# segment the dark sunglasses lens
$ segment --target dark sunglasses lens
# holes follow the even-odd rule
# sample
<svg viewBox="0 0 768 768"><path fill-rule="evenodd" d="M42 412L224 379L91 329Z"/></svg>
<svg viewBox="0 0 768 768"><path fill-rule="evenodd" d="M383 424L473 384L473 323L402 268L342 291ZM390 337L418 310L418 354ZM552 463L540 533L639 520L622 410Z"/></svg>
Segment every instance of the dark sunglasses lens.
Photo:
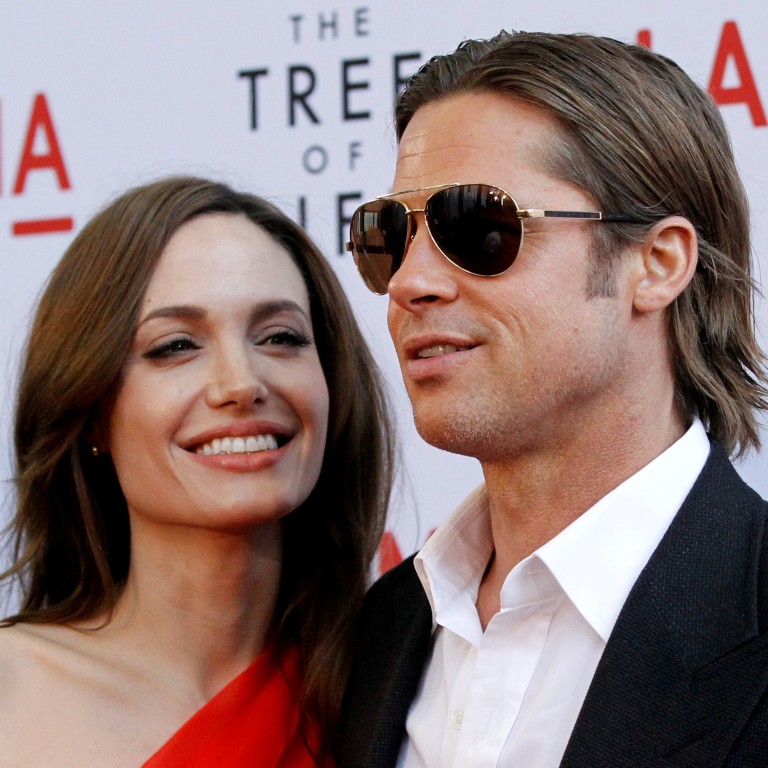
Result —
<svg viewBox="0 0 768 768"><path fill-rule="evenodd" d="M369 289L377 294L385 294L389 281L402 262L406 242L408 222L406 210L401 203L391 200L376 200L360 206L353 215L350 226L350 238L353 245L353 254L358 271Z"/></svg>
<svg viewBox="0 0 768 768"><path fill-rule="evenodd" d="M428 201L425 214L430 232L439 248L454 264L471 273L484 276L500 275L511 266L519 253L522 237L521 221L516 215L517 207L513 199L503 191L490 185L470 184L445 189L434 194Z"/></svg>

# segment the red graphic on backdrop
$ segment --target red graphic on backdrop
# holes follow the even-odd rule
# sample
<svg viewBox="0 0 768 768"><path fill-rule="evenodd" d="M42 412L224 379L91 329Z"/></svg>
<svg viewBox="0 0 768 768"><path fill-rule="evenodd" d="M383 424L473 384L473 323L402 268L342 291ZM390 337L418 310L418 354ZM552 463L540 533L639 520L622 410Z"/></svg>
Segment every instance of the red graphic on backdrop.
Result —
<svg viewBox="0 0 768 768"><path fill-rule="evenodd" d="M767 126L766 116L757 89L750 65L736 23L730 20L724 24L708 88L718 105L747 104L754 126ZM723 85L726 68L731 60L738 74L739 86L727 87Z"/></svg>
<svg viewBox="0 0 768 768"><path fill-rule="evenodd" d="M44 93L35 94L12 192L15 196L24 194L29 175L34 172L53 172L59 190L71 189L71 184L50 109ZM12 222L11 231L14 236L19 236L66 232L71 231L74 227L74 219L68 215L48 218L37 218Z"/></svg>
<svg viewBox="0 0 768 768"><path fill-rule="evenodd" d="M12 223L12 231L13 235L18 236L72 231L74 225L74 221L72 217L59 217L61 218L40 219L24 221L17 221Z"/></svg>
<svg viewBox="0 0 768 768"><path fill-rule="evenodd" d="M719 106L741 104L747 105L754 127L764 127L768 124L747 54L736 21L728 21L724 23L716 52L708 87L709 92ZM652 34L650 29L642 29L637 32L636 39L637 44L652 49ZM725 87L724 82L727 68L731 62L738 77L738 85Z"/></svg>
<svg viewBox="0 0 768 768"><path fill-rule="evenodd" d="M390 531L385 531L380 542L378 553L378 567L379 575L382 575L402 561L403 557L394 534Z"/></svg>
<svg viewBox="0 0 768 768"><path fill-rule="evenodd" d="M652 35L651 30L647 29L642 29L637 32L636 39L637 44L644 47L648 49L652 49Z"/></svg>
<svg viewBox="0 0 768 768"><path fill-rule="evenodd" d="M50 169L54 171L61 189L67 189L71 187L51 115L44 94L40 93L35 96L32 112L21 157L13 194L21 194L24 190L28 174L33 170ZM40 154L35 154L34 147L37 137L40 132L44 134L48 150Z"/></svg>

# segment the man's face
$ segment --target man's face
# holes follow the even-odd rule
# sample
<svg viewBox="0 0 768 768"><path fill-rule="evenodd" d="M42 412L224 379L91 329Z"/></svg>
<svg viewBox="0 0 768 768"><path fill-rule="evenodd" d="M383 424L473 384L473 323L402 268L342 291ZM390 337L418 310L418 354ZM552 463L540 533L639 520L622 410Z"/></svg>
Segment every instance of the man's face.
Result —
<svg viewBox="0 0 768 768"><path fill-rule="evenodd" d="M427 441L441 448L491 462L542 451L567 452L586 431L600 429L624 406L632 391L631 356L628 341L632 316L632 299L625 287L627 266L617 270L617 296L587 299L587 271L593 222L550 219L526 222L523 248L514 265L503 275L491 278L468 275L447 261L431 241L421 212L412 221L416 231L402 265L389 283L389 326L412 405L417 428ZM510 193L522 208L596 211L596 204L586 193L552 176L546 165L547 151L559 127L544 111L513 99L490 94L462 94L425 106L414 115L400 143L393 192L455 182L493 184ZM401 198L412 208L421 208L429 192L417 192Z"/></svg>

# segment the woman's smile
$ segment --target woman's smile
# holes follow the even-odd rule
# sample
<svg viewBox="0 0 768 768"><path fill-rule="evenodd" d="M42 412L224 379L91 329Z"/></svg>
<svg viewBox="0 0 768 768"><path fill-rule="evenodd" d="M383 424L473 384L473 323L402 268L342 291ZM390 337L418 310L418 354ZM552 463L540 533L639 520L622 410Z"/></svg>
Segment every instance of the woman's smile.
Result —
<svg viewBox="0 0 768 768"><path fill-rule="evenodd" d="M138 326L109 422L109 447L132 518L145 517L174 524L238 526L276 520L305 501L319 476L325 446L328 412L328 389L314 342L308 295L303 278L287 251L245 217L219 213L200 216L183 225L171 238L158 263L143 300ZM172 448L181 449L192 461L183 460Z"/></svg>

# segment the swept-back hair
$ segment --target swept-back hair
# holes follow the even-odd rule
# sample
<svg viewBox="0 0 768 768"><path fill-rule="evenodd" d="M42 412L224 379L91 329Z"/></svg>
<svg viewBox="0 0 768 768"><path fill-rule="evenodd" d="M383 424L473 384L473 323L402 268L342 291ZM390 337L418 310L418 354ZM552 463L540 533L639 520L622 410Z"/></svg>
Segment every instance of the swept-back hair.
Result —
<svg viewBox="0 0 768 768"><path fill-rule="evenodd" d="M382 532L391 482L393 451L388 404L374 362L331 267L303 230L267 201L204 179L178 176L133 189L115 200L83 228L52 273L34 318L22 366L15 421L17 511L12 526L17 561L5 575L21 580L23 601L20 611L5 622L70 622L110 614L120 593L130 562L128 509L109 456L91 457L88 439L100 408L114 395L136 328L141 301L159 259L172 235L186 222L202 214L223 213L245 216L285 248L300 270L308 290L315 341L330 396L328 433L320 479L306 502L284 520L284 560L275 624L277 640L298 642L302 650L305 673L305 702L331 732L338 718L350 651L350 631L369 579L370 567Z"/></svg>
<svg viewBox="0 0 768 768"><path fill-rule="evenodd" d="M395 119L398 141L415 112L426 104L460 93L487 92L533 104L553 116L562 130L547 160L551 173L591 194L600 209L626 213L644 222L639 225L607 224L595 229L588 283L589 295L608 295L615 290L614 271L618 254L663 218L677 214L690 220L698 235L698 266L690 283L667 312L669 356L674 370L676 404L682 416L698 411L710 433L735 455L760 444L756 411L768 409L765 358L756 341L753 308L754 285L751 276L748 201L736 168L728 133L714 101L673 62L642 47L591 35L503 32L489 40L466 40L451 54L434 57L415 74L396 102Z"/></svg>

